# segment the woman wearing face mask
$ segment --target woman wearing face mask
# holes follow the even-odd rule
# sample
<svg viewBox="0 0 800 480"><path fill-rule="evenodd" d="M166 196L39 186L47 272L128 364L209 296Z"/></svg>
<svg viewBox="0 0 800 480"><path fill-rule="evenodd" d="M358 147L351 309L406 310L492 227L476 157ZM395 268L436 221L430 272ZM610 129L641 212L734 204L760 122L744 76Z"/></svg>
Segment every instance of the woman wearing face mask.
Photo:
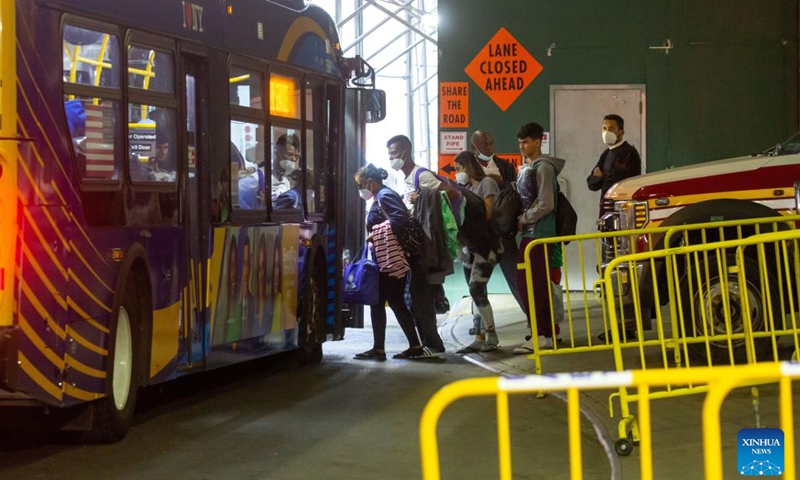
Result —
<svg viewBox="0 0 800 480"><path fill-rule="evenodd" d="M478 219L466 212L464 221L459 231L460 252L459 257L464 266L464 272L475 308L479 312L484 324L485 334L477 333L473 343L461 349L457 353L470 353L480 351L491 351L500 347L494 324L493 311L488 299L487 285L494 267L501 259L503 251L502 244L490 224L494 196L500 191L496 181L485 174L483 169L472 152L464 151L455 158L456 181L484 201L485 219Z"/></svg>
<svg viewBox="0 0 800 480"><path fill-rule="evenodd" d="M413 315L406 306L404 301L405 277L397 278L381 271L379 282L379 299L378 304L371 306L370 310L373 333L373 349L355 355L355 359L385 360L385 334L387 321L385 305L387 301L392 309L409 343L408 349L393 356L393 358L413 358L422 355L422 347L416 331ZM410 217L408 211L399 194L382 183L388 176L387 171L368 164L357 171L354 178L360 190L360 195L363 200L373 202L367 217L367 230L370 239L377 228L388 219L393 231L398 231Z"/></svg>

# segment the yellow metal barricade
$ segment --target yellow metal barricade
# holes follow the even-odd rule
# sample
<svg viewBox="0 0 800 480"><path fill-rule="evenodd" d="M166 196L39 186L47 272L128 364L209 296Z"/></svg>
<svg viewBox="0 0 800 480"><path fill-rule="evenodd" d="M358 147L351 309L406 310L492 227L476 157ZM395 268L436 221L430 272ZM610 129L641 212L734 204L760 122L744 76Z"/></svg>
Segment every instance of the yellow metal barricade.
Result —
<svg viewBox="0 0 800 480"><path fill-rule="evenodd" d="M800 277L800 230L756 235L742 239L673 248L621 257L611 261L603 279L605 291L613 287L613 273L621 263L631 268L644 262L652 264L658 262L664 265L662 279L653 278L653 284L665 283L667 306L656 310L657 338L624 343L617 328L612 328L612 343L616 371L634 368L655 368L686 372L688 367L729 365L780 360L781 352L778 342L782 337L791 338L791 352L800 352L797 314ZM614 398L619 398L621 414L618 436L635 441L639 438L638 424L630 409L630 403L640 401L639 396L622 387L609 400L612 418ZM708 387L705 383L697 384L683 380L648 394L650 399L665 398L706 392ZM617 297L613 295L606 297L612 327L617 325ZM637 332L642 332L641 325L645 312L635 310ZM754 398L758 399L758 389L753 389Z"/></svg>
<svg viewBox="0 0 800 480"><path fill-rule="evenodd" d="M554 332L560 329L559 342L554 342L553 348L540 348L536 339L539 334L534 312L532 326L534 373L542 373L542 356L614 350L612 331L617 329L617 319L623 320L626 327L617 332L617 343L624 349L662 348L674 350L674 332L664 327L660 305L669 303L663 277L663 258L649 257L629 258L623 254L648 250L659 251L674 245L700 245L721 240L742 239L765 232L793 229L800 220L800 216L784 216L746 220L736 220L613 232L601 232L564 237L537 239L527 245L525 252L526 261L517 267L525 271L529 311L535 312L537 302L547 302L550 307L550 317L547 321ZM548 270L552 266L553 250L560 249L563 275L560 286L547 281L548 292L535 292L532 286L533 272L529 261L532 249L542 245L551 251L544 260ZM558 325L553 293L553 288L563 288L563 321ZM661 362L671 361L678 353L671 351L662 355ZM608 299L615 297L613 322ZM602 364L599 368L613 369L610 355L607 364ZM605 340L598 340L594 335L600 333L605 335ZM614 257L612 262L605 264L603 258ZM610 276L611 282L603 282L602 276ZM654 334L644 335L652 329Z"/></svg>
<svg viewBox="0 0 800 480"><path fill-rule="evenodd" d="M568 428L570 479L583 479L579 401L581 391L620 388L637 388L639 397L640 455L640 479L647 480L653 479L650 395L651 388L685 382L707 385L709 392L703 408L703 424L705 479L722 479L721 436L719 422L719 413L723 399L734 387L780 380L780 423L784 432L785 450L784 478L795 478L794 438L791 390L791 379L800 377L800 368L797 364L772 362L745 366L701 367L678 370L658 370L561 374L541 376L480 378L457 381L440 389L430 400L423 411L420 424L420 444L423 480L439 480L441 476L437 430L438 422L445 409L458 399L480 396L495 396L498 434L498 470L500 480L510 480L512 476L511 444L509 418L509 395L541 392L566 391L568 402Z"/></svg>

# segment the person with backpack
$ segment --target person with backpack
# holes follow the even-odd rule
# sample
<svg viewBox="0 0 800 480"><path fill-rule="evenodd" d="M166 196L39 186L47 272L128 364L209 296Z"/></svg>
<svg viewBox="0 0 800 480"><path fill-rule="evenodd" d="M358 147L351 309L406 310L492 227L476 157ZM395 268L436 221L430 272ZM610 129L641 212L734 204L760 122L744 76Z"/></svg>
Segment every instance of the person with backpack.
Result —
<svg viewBox="0 0 800 480"><path fill-rule="evenodd" d="M496 233L500 236L504 251L504 255L499 264L505 280L511 293L523 312L527 312L527 305L521 297L517 287L517 267L516 263L518 254L517 233L517 219L520 213L521 203L519 196L516 190L517 170L513 163L508 160L495 155L494 140L492 135L486 130L476 130L471 137L472 146L480 165L487 176L499 175L498 186L500 190L493 200L495 206L492 217L492 223ZM480 314L476 314L473 319L475 332L480 334L481 322Z"/></svg>
<svg viewBox="0 0 800 480"><path fill-rule="evenodd" d="M487 285L494 267L503 256L503 247L500 239L491 227L492 205L494 197L500 190L493 177L487 176L473 153L464 150L455 158L456 182L466 190L463 194L465 198L463 222L458 231L459 246L463 248L459 252L459 259L463 265L465 276L474 305L478 311L485 331L485 335L480 331L476 332L476 340L456 353L467 353L492 351L499 348L499 341L495 328L493 310L488 298Z"/></svg>
<svg viewBox="0 0 800 480"><path fill-rule="evenodd" d="M438 330L432 284L428 282L427 272L418 254L409 257L410 271L409 289L411 301L411 310L416 321L423 347L421 354L409 358L414 359L437 358L445 358L445 348ZM397 135L387 140L387 149L391 168L404 174L406 190L404 200L410 208L412 216L418 214L414 210L416 201L420 196L420 190L444 191L452 198L459 198L459 193L446 183L441 181L434 173L415 163L412 156L412 145L410 139L403 135Z"/></svg>
<svg viewBox="0 0 800 480"><path fill-rule="evenodd" d="M530 262L532 287L535 297L535 312L528 311L528 320L531 325L536 321L538 338L538 348L552 348L556 337L551 324L551 312L548 285L550 274L547 268L548 260L554 260L554 248L547 248L544 244L533 247L527 259L524 252L528 244L537 239L558 236L556 228L556 202L558 194L557 175L562 171L566 160L542 155L541 149L542 140L544 131L542 125L532 122L524 125L518 130L517 135L521 156L533 159L529 167L525 169L518 180L517 187L522 200L522 213L518 221L518 228L522 233L522 238L517 259L518 263ZM528 303L526 270L519 270L517 275L518 289L526 304ZM514 353L533 353L533 337L515 349Z"/></svg>

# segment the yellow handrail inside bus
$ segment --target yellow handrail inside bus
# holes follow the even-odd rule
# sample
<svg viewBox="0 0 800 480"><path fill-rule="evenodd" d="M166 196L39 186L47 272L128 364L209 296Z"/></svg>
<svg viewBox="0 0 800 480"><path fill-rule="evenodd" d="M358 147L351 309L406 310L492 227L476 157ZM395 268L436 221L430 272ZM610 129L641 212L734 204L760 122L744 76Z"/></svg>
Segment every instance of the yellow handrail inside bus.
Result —
<svg viewBox="0 0 800 480"><path fill-rule="evenodd" d="M231 77L228 82L232 84L248 80L249 80L250 76L250 74L246 74L236 77Z"/></svg>

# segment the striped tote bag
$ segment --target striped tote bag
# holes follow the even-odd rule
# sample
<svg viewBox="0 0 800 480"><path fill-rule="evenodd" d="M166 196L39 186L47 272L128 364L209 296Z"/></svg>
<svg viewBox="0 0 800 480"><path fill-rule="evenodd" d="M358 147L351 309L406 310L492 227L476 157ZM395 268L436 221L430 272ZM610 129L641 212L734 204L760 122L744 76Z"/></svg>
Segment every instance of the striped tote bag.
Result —
<svg viewBox="0 0 800 480"><path fill-rule="evenodd" d="M396 237L392 231L390 222L387 220L373 227L372 232L372 241L375 253L375 260L381 273L385 273L394 278L403 278L410 268L403 249L398 242Z"/></svg>

